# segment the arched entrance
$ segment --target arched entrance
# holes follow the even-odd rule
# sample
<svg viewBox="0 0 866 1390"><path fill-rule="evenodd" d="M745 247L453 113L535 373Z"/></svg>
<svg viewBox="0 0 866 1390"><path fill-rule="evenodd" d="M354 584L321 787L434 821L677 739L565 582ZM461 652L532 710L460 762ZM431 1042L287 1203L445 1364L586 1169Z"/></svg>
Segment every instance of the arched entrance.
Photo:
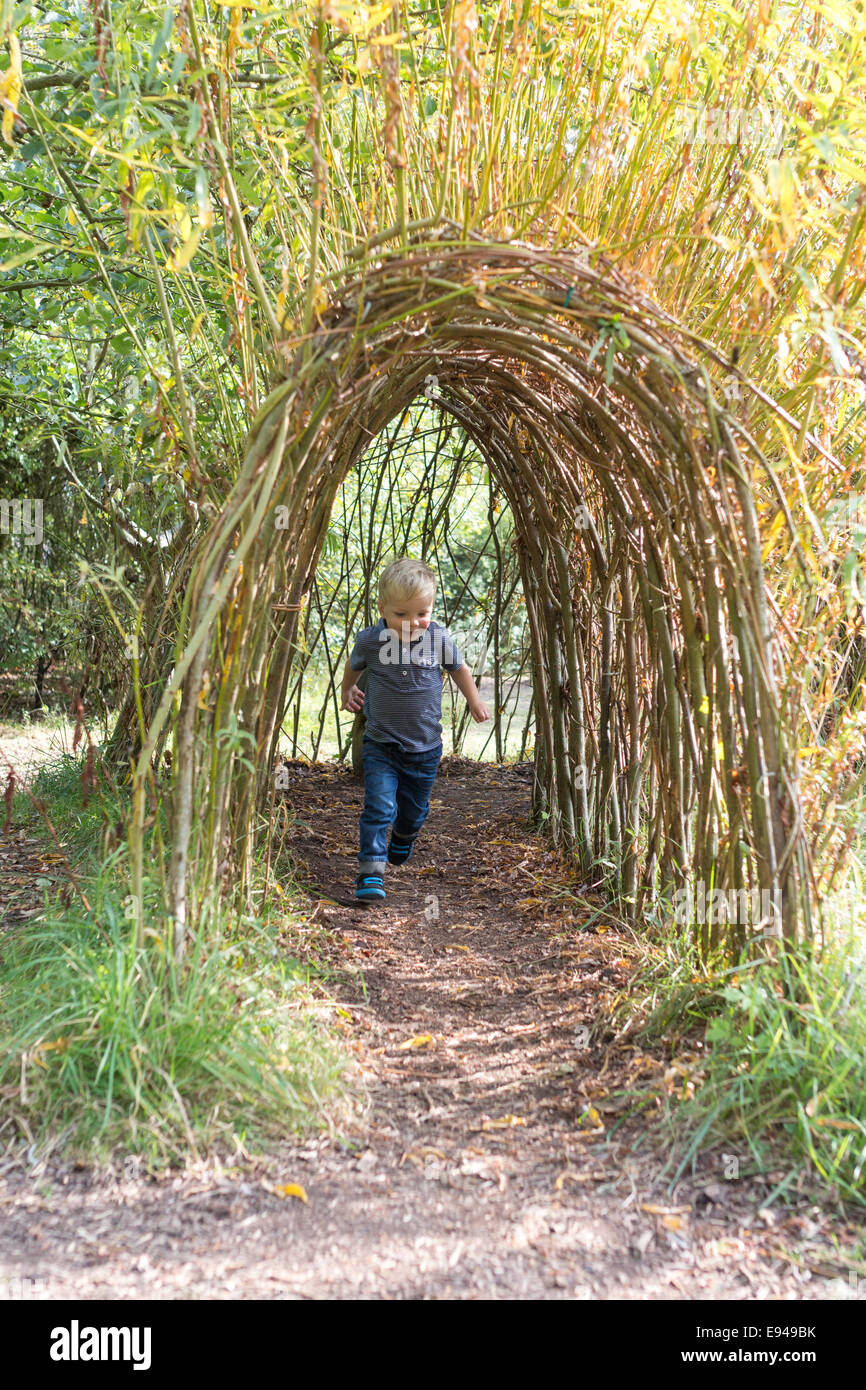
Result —
<svg viewBox="0 0 866 1390"><path fill-rule="evenodd" d="M371 440L423 392L454 417L478 447L514 513L534 656L533 678L538 716L536 806L548 812L552 840L586 874L602 866L609 891L636 917L656 894L669 895L693 879L728 893L762 890L778 910L773 923L792 941L809 920L807 877L794 765L785 727L782 665L764 580L752 478L763 456L724 402L725 366L633 287L571 252L453 240L444 234L389 256L338 284L313 336L298 346L252 428L244 471L201 549L187 597L188 645L165 696L184 686L175 739L182 758L177 785L172 877L176 925L181 937L187 917L187 859L237 865L246 883L256 830L272 796L272 771L300 604L315 570L337 488ZM703 944L740 944L744 929L706 922Z"/></svg>

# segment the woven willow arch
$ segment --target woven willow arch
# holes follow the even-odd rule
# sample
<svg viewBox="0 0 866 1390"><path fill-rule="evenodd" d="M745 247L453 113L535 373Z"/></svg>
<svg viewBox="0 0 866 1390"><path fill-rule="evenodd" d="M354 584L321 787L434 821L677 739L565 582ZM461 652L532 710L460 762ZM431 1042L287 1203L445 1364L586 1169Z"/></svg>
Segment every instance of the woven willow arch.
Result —
<svg viewBox="0 0 866 1390"><path fill-rule="evenodd" d="M759 449L724 405L716 358L620 276L575 253L460 240L445 234L348 271L310 339L297 346L254 423L243 473L201 547L184 606L186 650L166 691L146 757L182 681L183 691L175 732L173 893L177 950L192 911L190 865L237 866L242 885L249 883L253 843L273 797L273 770L298 614L322 547L337 489L370 441L422 393L457 420L480 450L513 511L533 652L537 722L535 811L548 813L551 839L588 876L600 880L636 915L656 892L669 893L692 877L726 890L763 889L778 895L786 939L809 929L808 866L784 701L785 675L763 575L751 470L766 466ZM703 927L703 944L740 945L743 928Z"/></svg>

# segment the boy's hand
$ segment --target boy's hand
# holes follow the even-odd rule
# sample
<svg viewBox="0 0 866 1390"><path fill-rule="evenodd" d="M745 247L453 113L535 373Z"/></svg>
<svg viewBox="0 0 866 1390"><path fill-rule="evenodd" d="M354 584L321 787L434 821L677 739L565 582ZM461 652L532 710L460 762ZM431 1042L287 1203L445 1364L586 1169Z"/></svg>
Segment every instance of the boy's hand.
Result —
<svg viewBox="0 0 866 1390"><path fill-rule="evenodd" d="M363 691L357 684L353 684L343 697L341 705L342 709L352 712L358 712L362 710L365 696Z"/></svg>
<svg viewBox="0 0 866 1390"><path fill-rule="evenodd" d="M483 702L479 700L469 703L469 709L473 719L477 722L484 722L492 717L489 707Z"/></svg>

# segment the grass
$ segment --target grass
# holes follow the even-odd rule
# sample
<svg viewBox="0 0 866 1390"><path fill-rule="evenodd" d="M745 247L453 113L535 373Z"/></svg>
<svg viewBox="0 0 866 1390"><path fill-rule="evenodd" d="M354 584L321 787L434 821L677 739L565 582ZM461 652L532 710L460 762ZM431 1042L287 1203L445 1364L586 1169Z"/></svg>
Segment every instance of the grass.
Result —
<svg viewBox="0 0 866 1390"><path fill-rule="evenodd" d="M645 960L617 1011L632 1018L629 1034L648 1040L664 1038L672 1050L693 1055L676 1095L665 1095L665 1114L673 1130L674 1146L668 1166L675 1183L702 1155L719 1147L738 1158L741 1170L760 1174L780 1170L785 1174L773 1196L794 1185L820 1189L824 1196L866 1206L866 900L862 888L862 871L854 868L851 890L826 903L827 935L822 949L817 944L770 960L743 961L727 969L715 960L702 964L684 930L659 933L647 945Z"/></svg>
<svg viewBox="0 0 866 1390"><path fill-rule="evenodd" d="M703 1144L718 1138L743 1147L757 1171L768 1171L787 1161L833 1194L866 1205L866 1007L862 986L866 964L862 940L848 937L818 958L816 953L783 956L776 965L734 975L719 991L720 1011L707 1026L706 1039L710 1046L703 1084L681 1105L678 1122L690 1135L677 1172L683 1172Z"/></svg>
<svg viewBox="0 0 866 1390"><path fill-rule="evenodd" d="M91 1161L134 1152L155 1168L212 1153L237 1158L261 1151L288 1134L333 1126L347 1096L344 1055L312 993L324 971L295 957L288 915L265 904L258 918L211 914L218 926L192 938L189 957L179 969L167 953L160 885L151 879L145 889L149 929L145 948L135 947L126 881L125 844L105 856L99 849L106 810L94 796L85 810L80 803L80 765L69 757L41 772L34 789L44 800L85 887L91 912L76 898L68 909L47 900L44 917L4 936L0 956L0 1086L4 1117L0 1132L7 1141L23 1140L41 1156L56 1151Z"/></svg>

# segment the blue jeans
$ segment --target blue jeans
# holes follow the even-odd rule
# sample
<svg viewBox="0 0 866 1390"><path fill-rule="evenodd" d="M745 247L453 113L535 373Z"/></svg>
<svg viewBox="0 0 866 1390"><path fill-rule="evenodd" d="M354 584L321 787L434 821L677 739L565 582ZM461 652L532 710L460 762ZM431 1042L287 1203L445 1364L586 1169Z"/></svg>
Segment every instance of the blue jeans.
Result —
<svg viewBox="0 0 866 1390"><path fill-rule="evenodd" d="M392 822L394 833L403 838L415 838L429 813L431 792L442 755L442 742L432 749L419 752L406 752L396 742L380 743L363 734L362 753L365 787L364 805L359 824L360 834L359 873L383 872L387 863L387 849Z"/></svg>

